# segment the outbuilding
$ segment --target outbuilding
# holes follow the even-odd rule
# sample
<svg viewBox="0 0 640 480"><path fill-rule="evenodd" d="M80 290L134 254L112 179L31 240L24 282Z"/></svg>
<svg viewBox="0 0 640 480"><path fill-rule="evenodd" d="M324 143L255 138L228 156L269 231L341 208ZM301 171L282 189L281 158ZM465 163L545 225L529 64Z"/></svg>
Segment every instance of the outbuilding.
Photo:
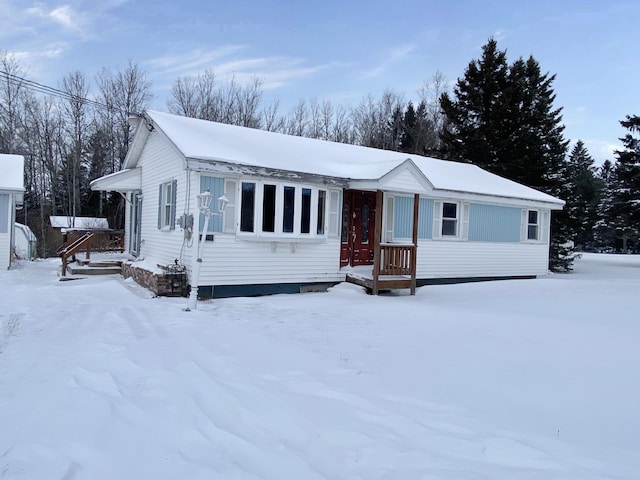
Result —
<svg viewBox="0 0 640 480"><path fill-rule="evenodd" d="M3 173L0 176L0 268L5 269L10 268L13 259L15 210L23 205L24 191L24 157L20 155L0 154L0 171Z"/></svg>

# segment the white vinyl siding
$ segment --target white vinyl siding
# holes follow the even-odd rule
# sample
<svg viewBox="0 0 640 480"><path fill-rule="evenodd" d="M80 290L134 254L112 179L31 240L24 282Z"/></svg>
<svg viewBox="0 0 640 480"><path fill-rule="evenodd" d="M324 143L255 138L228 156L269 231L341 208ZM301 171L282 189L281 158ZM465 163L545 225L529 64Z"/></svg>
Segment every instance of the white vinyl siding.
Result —
<svg viewBox="0 0 640 480"><path fill-rule="evenodd" d="M540 243L442 242L419 241L417 259L417 275L418 279L446 278L505 277L512 276L539 276L548 274L548 246Z"/></svg>

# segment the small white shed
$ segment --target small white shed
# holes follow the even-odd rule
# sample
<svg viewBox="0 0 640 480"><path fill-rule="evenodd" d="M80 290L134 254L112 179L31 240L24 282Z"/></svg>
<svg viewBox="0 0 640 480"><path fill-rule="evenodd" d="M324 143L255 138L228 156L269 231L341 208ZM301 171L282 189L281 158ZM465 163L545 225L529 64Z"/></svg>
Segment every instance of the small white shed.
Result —
<svg viewBox="0 0 640 480"><path fill-rule="evenodd" d="M37 253L36 249L37 243L37 239L35 235L29 227L23 224L15 222L14 225L14 256L19 259L31 260L37 257Z"/></svg>
<svg viewBox="0 0 640 480"><path fill-rule="evenodd" d="M15 211L17 207L22 205L24 196L24 156L18 155L0 154L0 170L2 174L0 177L0 268L6 269L10 267L12 259L14 243L14 233Z"/></svg>

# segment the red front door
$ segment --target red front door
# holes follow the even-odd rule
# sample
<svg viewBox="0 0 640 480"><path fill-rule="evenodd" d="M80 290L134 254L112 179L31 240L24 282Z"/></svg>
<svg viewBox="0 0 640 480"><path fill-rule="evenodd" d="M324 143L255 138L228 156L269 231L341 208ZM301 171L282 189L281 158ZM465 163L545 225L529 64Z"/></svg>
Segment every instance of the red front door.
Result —
<svg viewBox="0 0 640 480"><path fill-rule="evenodd" d="M374 250L375 214L376 196L375 192L369 192L350 190L345 190L344 197L342 218L341 266L349 265L353 266L373 264Z"/></svg>

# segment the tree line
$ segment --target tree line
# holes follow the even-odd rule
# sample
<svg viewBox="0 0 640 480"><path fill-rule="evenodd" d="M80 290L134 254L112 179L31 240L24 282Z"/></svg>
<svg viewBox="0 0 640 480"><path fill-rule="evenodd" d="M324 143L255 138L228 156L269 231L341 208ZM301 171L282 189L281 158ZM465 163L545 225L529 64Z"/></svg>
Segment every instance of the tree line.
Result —
<svg viewBox="0 0 640 480"><path fill-rule="evenodd" d="M422 85L412 100L390 88L378 96L369 94L349 108L324 99L302 99L287 111L281 111L279 101L265 102L260 78L241 85L234 79L219 82L213 68L195 76L178 77L173 83L167 109L170 113L282 133L474 163L490 171L566 200L566 208L552 217L552 270L570 270L575 249L638 248L640 147L634 134L640 133L640 119L631 115L620 123L628 132L615 159L598 168L581 140L568 152L569 141L563 137L561 109L554 106L553 75L543 72L534 57L508 63L505 51L499 49L495 40L489 38L480 58L471 61L450 92L443 74L437 73ZM79 70L65 75L55 89L27 80L27 70L14 55L0 51L0 152L25 155L25 208L17 220L27 222L39 239L39 255L50 256L57 246L48 242L48 215L106 216L113 227L124 226L124 203L118 194L90 191L89 181L121 169L133 135L127 117L146 110L154 98L148 74L132 61L118 71L105 68L91 81Z"/></svg>

